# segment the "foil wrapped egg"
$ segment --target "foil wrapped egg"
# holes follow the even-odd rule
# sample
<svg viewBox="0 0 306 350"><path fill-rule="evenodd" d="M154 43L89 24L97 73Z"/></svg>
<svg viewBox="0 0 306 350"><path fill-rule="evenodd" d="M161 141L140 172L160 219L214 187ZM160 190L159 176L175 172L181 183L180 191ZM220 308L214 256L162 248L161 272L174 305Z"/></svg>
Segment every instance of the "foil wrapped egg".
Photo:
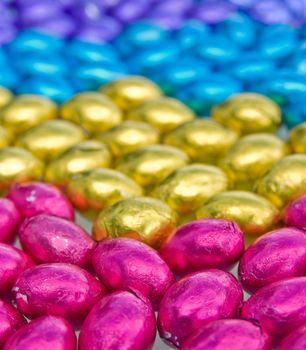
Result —
<svg viewBox="0 0 306 350"><path fill-rule="evenodd" d="M279 347L279 350L296 350L305 348L306 340L306 325L303 325L290 333L289 335L284 338Z"/></svg>
<svg viewBox="0 0 306 350"><path fill-rule="evenodd" d="M225 126L235 130L240 133L245 134L265 132L275 132L279 127L281 123L281 111L278 105L270 99L262 95L251 93L243 93L231 97L221 104L214 107L212 111L212 118Z"/></svg>
<svg viewBox="0 0 306 350"><path fill-rule="evenodd" d="M13 98L13 95L11 91L3 87L0 87L0 108L2 108L6 106L6 105L10 103Z"/></svg>
<svg viewBox="0 0 306 350"><path fill-rule="evenodd" d="M55 159L47 166L45 174L45 181L50 182L58 186L65 187L74 176L80 173L87 172L97 168L109 167L111 164L112 156L107 146L97 141L90 140L81 142L70 148Z"/></svg>
<svg viewBox="0 0 306 350"><path fill-rule="evenodd" d="M28 95L19 95L10 103L0 111L0 124L9 130L13 134L17 134L22 135L26 131L31 128L39 124L48 120L56 118L58 113L56 105L52 101L40 96Z"/></svg>
<svg viewBox="0 0 306 350"><path fill-rule="evenodd" d="M138 197L136 198L130 198L122 200L101 212L95 221L93 227L93 235L95 239L99 241L106 238L127 237L136 239L158 249L161 245L173 232L176 226L176 218L174 212L166 204L159 200L147 197Z"/></svg>
<svg viewBox="0 0 306 350"><path fill-rule="evenodd" d="M302 230L306 230L306 196L302 196L291 203L285 208L284 213L284 221L287 227L288 226L292 226Z"/></svg>
<svg viewBox="0 0 306 350"><path fill-rule="evenodd" d="M232 188L242 190L252 190L255 182L259 179L278 161L288 154L288 149L285 143L278 137L267 133L260 133L241 137L228 151L220 162L220 166L227 174L230 180Z"/></svg>
<svg viewBox="0 0 306 350"><path fill-rule="evenodd" d="M227 219L225 220L235 221L243 232L248 235L261 235L275 227L278 223L280 219L280 214L277 208L265 198L250 192L244 191L228 191L216 195L206 202L196 213L198 219L204 218Z"/></svg>
<svg viewBox="0 0 306 350"><path fill-rule="evenodd" d="M294 155L290 155L277 162L264 177L259 180L256 187L257 193L265 197L276 205L277 207L282 208L291 201L306 193L306 155L298 154Z"/></svg>
<svg viewBox="0 0 306 350"><path fill-rule="evenodd" d="M19 225L21 221L21 216L16 206L12 201L8 199L0 198L0 242L9 243L13 242L18 229Z"/></svg>
<svg viewBox="0 0 306 350"><path fill-rule="evenodd" d="M238 134L234 131L225 127L218 123L211 120L194 120L180 126L166 135L164 140L166 144L179 148L185 152L189 156L192 161L204 163L217 164L221 157L226 154L227 150L235 143L238 138Z"/></svg>
<svg viewBox="0 0 306 350"><path fill-rule="evenodd" d="M135 150L144 146L153 145L159 143L160 137L159 132L155 128L148 124L143 122L137 121L124 121L119 125L105 132L98 134L96 138L107 145L114 156L118 158L123 156Z"/></svg>
<svg viewBox="0 0 306 350"><path fill-rule="evenodd" d="M0 148L2 148L6 147L10 145L12 141L12 136L8 131L8 130L0 126Z"/></svg>
<svg viewBox="0 0 306 350"><path fill-rule="evenodd" d="M99 93L95 92L85 92L76 95L71 99L62 105L60 112L61 117L66 120L70 121L82 126L86 130L91 133L96 133L105 131L119 124L122 120L122 114L118 107L114 104L110 98Z"/></svg>
<svg viewBox="0 0 306 350"><path fill-rule="evenodd" d="M301 124L300 124L294 128L289 132L288 142L290 146L294 153L300 153L305 154L306 152L306 122L305 122Z"/></svg>
<svg viewBox="0 0 306 350"><path fill-rule="evenodd" d="M16 145L30 151L40 159L46 162L56 159L59 155L71 147L82 141L86 138L86 133L82 128L68 121L60 120L52 120L43 123L29 130L18 138Z"/></svg>
<svg viewBox="0 0 306 350"><path fill-rule="evenodd" d="M162 95L160 88L153 82L143 77L133 76L113 81L101 87L100 90L101 93L107 95L122 111L126 112L131 109L135 107L148 100L158 97Z"/></svg>
<svg viewBox="0 0 306 350"><path fill-rule="evenodd" d="M174 129L180 125L185 123L194 119L195 117L194 113L185 105L178 100L171 98L163 97L159 97L161 98L151 99L132 109L128 113L126 117L127 119L132 120L143 121L148 123L154 127L162 133L168 132Z"/></svg>

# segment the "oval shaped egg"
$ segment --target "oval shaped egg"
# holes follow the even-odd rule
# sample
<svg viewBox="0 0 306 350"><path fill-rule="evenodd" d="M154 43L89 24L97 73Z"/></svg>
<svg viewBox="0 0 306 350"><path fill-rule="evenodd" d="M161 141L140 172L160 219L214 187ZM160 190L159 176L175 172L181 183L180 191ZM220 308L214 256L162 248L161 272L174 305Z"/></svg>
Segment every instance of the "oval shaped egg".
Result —
<svg viewBox="0 0 306 350"><path fill-rule="evenodd" d="M96 243L81 227L65 219L49 215L41 214L25 220L19 230L19 236L20 242L24 250L38 263L57 263L55 262L69 263L83 267L87 267L91 263L91 259Z"/></svg>
<svg viewBox="0 0 306 350"><path fill-rule="evenodd" d="M9 146L12 140L12 138L11 134L8 132L9 131L1 126L0 127L0 148L3 148Z"/></svg>
<svg viewBox="0 0 306 350"><path fill-rule="evenodd" d="M279 347L279 350L295 350L304 349L306 345L306 325L300 327L292 332L286 337L284 338Z"/></svg>
<svg viewBox="0 0 306 350"><path fill-rule="evenodd" d="M20 214L14 203L8 199L0 198L0 242L9 243L13 242L13 241L21 220Z"/></svg>
<svg viewBox="0 0 306 350"><path fill-rule="evenodd" d="M22 350L41 349L50 350L54 349L59 350L76 350L76 337L73 328L67 321L60 317L50 316L43 316L33 321L19 329L16 333L11 336L4 348L6 350L17 350L24 349Z"/></svg>
<svg viewBox="0 0 306 350"><path fill-rule="evenodd" d="M243 301L242 290L239 284L231 274L220 270L211 269L201 272L195 273L188 275L171 286L164 296L159 307L158 320L158 327L161 338L171 345L178 347L189 337L204 326L209 322L217 319L232 318L238 316Z"/></svg>
<svg viewBox="0 0 306 350"><path fill-rule="evenodd" d="M285 208L284 215L284 221L287 227L288 226L292 226L302 230L306 231L306 196L302 196L291 203Z"/></svg>
<svg viewBox="0 0 306 350"><path fill-rule="evenodd" d="M40 214L46 214L60 217L74 221L74 209L63 193L57 188L49 184L37 182L27 182L29 183L18 184L14 184L10 189L7 195L8 198L15 204L23 218L28 218Z"/></svg>
<svg viewBox="0 0 306 350"><path fill-rule="evenodd" d="M305 308L306 302L306 277L295 277L276 282L262 288L249 298L244 304L241 315L242 318L251 319L258 321L271 337L275 341L279 342L283 338L298 327L306 323L306 312Z"/></svg>
<svg viewBox="0 0 306 350"><path fill-rule="evenodd" d="M203 270L211 268L228 269L236 262L238 261L244 250L244 243L243 234L237 225L233 222L224 220L207 219L203 220L192 221L178 228L174 234L166 242L161 248L160 252L161 256L167 263L174 273L180 275L190 272Z"/></svg>
<svg viewBox="0 0 306 350"><path fill-rule="evenodd" d="M33 318L48 314L50 315L61 316L68 319L75 320L82 319L101 298L106 292L105 288L91 275L83 269L75 265L60 263L54 263L50 264L44 264L30 268L21 274L15 284L12 290L14 294L15 301L18 309L29 318Z"/></svg>
<svg viewBox="0 0 306 350"><path fill-rule="evenodd" d="M238 275L243 286L247 291L252 293L261 288L267 285L277 281L292 277L306 275L306 235L303 231L290 227L276 230L268 233L262 236L250 245L241 258L239 265Z"/></svg>
<svg viewBox="0 0 306 350"><path fill-rule="evenodd" d="M305 154L306 152L306 122L305 122L298 125L289 132L288 142L290 146L294 153L300 153Z"/></svg>
<svg viewBox="0 0 306 350"><path fill-rule="evenodd" d="M126 238L119 238L115 239L109 239L99 243L93 255L93 267L99 278L102 282L110 291L125 290L138 292L145 296L151 303L154 308L157 308L161 299L167 290L174 281L174 276L166 263L164 262L156 251L148 246L138 241Z"/></svg>

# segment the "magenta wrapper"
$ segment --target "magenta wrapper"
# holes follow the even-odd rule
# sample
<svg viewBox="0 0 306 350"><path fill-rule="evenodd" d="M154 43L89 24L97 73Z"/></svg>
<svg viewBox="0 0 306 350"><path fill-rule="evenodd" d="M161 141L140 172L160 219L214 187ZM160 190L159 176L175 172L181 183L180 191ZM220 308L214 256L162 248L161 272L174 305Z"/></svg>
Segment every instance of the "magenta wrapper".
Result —
<svg viewBox="0 0 306 350"><path fill-rule="evenodd" d="M0 198L0 242L9 243L13 242L16 233L20 223L20 215L18 210L13 202L7 199Z"/></svg>

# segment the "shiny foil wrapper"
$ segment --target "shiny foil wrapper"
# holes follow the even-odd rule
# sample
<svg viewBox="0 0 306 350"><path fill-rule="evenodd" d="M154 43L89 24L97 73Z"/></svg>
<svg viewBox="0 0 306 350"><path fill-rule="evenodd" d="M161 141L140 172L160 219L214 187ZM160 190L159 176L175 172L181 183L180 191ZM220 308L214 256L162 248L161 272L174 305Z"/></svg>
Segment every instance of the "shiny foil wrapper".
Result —
<svg viewBox="0 0 306 350"><path fill-rule="evenodd" d="M26 148L40 159L46 162L56 159L59 155L68 149L86 138L86 133L82 128L71 122L60 120L51 120L43 123L29 130L17 139L16 146Z"/></svg>
<svg viewBox="0 0 306 350"><path fill-rule="evenodd" d="M265 198L250 192L244 191L228 191L216 195L209 200L196 212L197 219L204 218L226 219L225 220L235 221L246 235L254 235L256 236L261 235L274 228L278 223L280 219L280 214L277 208Z"/></svg>
<svg viewBox="0 0 306 350"><path fill-rule="evenodd" d="M113 101L122 111L126 112L135 107L148 100L158 97L162 96L162 93L159 87L151 81L143 77L134 76L136 77L129 77L123 78L119 80L115 80L105 85L100 88L100 92L110 97Z"/></svg>
<svg viewBox="0 0 306 350"><path fill-rule="evenodd" d="M5 107L0 111L0 124L9 130L13 134L17 134L22 135L26 131L31 128L39 124L48 120L56 118L58 113L56 105L52 101L40 96L28 95L22 95L18 96L13 100Z"/></svg>
<svg viewBox="0 0 306 350"><path fill-rule="evenodd" d="M278 161L288 154L288 148L282 140L271 134L262 133L245 136L238 140L229 150L220 162L221 167L229 177L232 188L240 190L250 190L254 189L254 184L259 179Z"/></svg>
<svg viewBox="0 0 306 350"><path fill-rule="evenodd" d="M21 216L15 204L10 199L0 198L0 242L9 243L13 242L18 229L19 225L21 221Z"/></svg>
<svg viewBox="0 0 306 350"><path fill-rule="evenodd" d="M292 226L300 229L306 231L306 195L300 197L291 203L285 208L284 213L284 221L287 227L288 226Z"/></svg>
<svg viewBox="0 0 306 350"><path fill-rule="evenodd" d="M218 123L211 120L195 120L184 124L169 133L165 137L165 143L176 147L186 152L192 161L196 162L200 162L213 164L217 164L219 160L238 139L238 134L234 131L225 127Z"/></svg>
<svg viewBox="0 0 306 350"><path fill-rule="evenodd" d="M147 123L142 122L138 121L124 121L119 125L106 132L98 134L96 137L98 140L108 145L109 149L115 157L121 157L131 152L144 146L153 145L159 143L160 137L158 130L153 127Z"/></svg>
<svg viewBox="0 0 306 350"><path fill-rule="evenodd" d="M2 108L9 104L13 98L13 95L11 91L3 87L0 87L0 108Z"/></svg>
<svg viewBox="0 0 306 350"><path fill-rule="evenodd" d="M6 147L10 145L12 141L12 136L8 130L0 126L0 148L2 148Z"/></svg>
<svg viewBox="0 0 306 350"><path fill-rule="evenodd" d="M59 186L66 186L74 176L81 173L90 171L97 168L109 167L111 164L112 156L107 146L97 141L90 140L79 143L72 147L55 159L47 166L45 174L45 180Z"/></svg>
<svg viewBox="0 0 306 350"><path fill-rule="evenodd" d="M291 148L294 153L297 153L306 154L306 122L297 126L290 131L288 141Z"/></svg>
<svg viewBox="0 0 306 350"><path fill-rule="evenodd" d="M175 99L164 97L153 99L147 101L133 109L130 110L126 117L127 119L134 120L143 121L148 123L157 129L162 133L168 132L174 129L180 125L185 123L194 119L195 117L194 113L185 105L179 101Z"/></svg>
<svg viewBox="0 0 306 350"><path fill-rule="evenodd" d="M282 208L291 201L306 193L306 155L289 155L276 163L264 177L259 180L256 189L257 189L257 193L265 197L275 204L277 207Z"/></svg>
<svg viewBox="0 0 306 350"><path fill-rule="evenodd" d="M270 99L262 95L250 93L241 93L230 98L221 104L214 107L212 111L212 118L222 124L243 134L246 134L262 132L275 132L279 127L281 123L281 111L277 104Z"/></svg>
<svg viewBox="0 0 306 350"><path fill-rule="evenodd" d="M106 238L127 237L136 239L145 243L157 249L161 246L164 241L172 234L176 226L176 218L174 212L165 204L159 200L147 197L140 197L136 198L131 198L123 200L117 203L101 212L95 221L93 227L93 235L96 240L102 240Z"/></svg>
<svg viewBox="0 0 306 350"><path fill-rule="evenodd" d="M96 92L85 92L74 96L74 97L61 106L60 114L62 118L80 125L90 133L96 133L105 131L119 124L122 120L122 114L118 107L108 97Z"/></svg>

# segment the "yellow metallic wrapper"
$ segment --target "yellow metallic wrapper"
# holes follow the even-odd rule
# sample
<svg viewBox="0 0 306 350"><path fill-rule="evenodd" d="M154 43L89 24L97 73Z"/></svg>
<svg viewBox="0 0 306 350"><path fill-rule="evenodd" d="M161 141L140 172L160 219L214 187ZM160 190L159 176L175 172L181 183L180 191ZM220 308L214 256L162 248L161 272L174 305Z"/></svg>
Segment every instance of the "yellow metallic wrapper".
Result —
<svg viewBox="0 0 306 350"><path fill-rule="evenodd" d="M127 237L136 239L145 243L157 249L161 246L164 241L174 232L176 225L176 220L174 212L164 203L156 199L145 197L137 197L123 200L117 203L101 212L94 223L93 230L93 235L96 240L102 240L106 238Z"/></svg>
<svg viewBox="0 0 306 350"><path fill-rule="evenodd" d="M81 93L75 96L64 104L61 108L61 116L63 119L71 121L81 126L90 133L97 133L105 131L119 124L122 120L122 114L118 107L114 104L110 98L99 93L91 92L84 92L86 93Z"/></svg>
<svg viewBox="0 0 306 350"><path fill-rule="evenodd" d="M197 162L213 164L217 164L220 159L235 142L238 138L237 132L224 127L218 123L211 120L195 120L184 124L171 132L165 137L165 143L181 149L189 156L192 161Z"/></svg>
<svg viewBox="0 0 306 350"><path fill-rule="evenodd" d="M16 145L27 149L43 161L48 162L57 158L62 153L68 149L86 138L86 133L82 128L73 123L62 120L52 120L43 123L29 130L18 138Z"/></svg>
<svg viewBox="0 0 306 350"><path fill-rule="evenodd" d="M78 144L77 144L63 153L56 159L51 162L46 169L45 180L59 186L65 186L73 176L80 173L89 171L96 168L109 167L111 163L111 155L107 146L97 141L84 141Z"/></svg>
<svg viewBox="0 0 306 350"><path fill-rule="evenodd" d="M174 147L163 145L155 145L143 147L128 154L121 159L117 165L117 169L135 180L140 185L149 189L158 184L162 181L175 170L184 166L188 163L188 156L182 151Z"/></svg>
<svg viewBox="0 0 306 350"><path fill-rule="evenodd" d="M156 129L148 124L143 122L133 121L124 121L119 125L106 132L97 135L97 139L108 145L112 153L116 157L120 157L137 149L142 147L159 143L160 138L159 133Z"/></svg>
<svg viewBox="0 0 306 350"><path fill-rule="evenodd" d="M9 146L12 141L12 135L10 134L8 130L0 126L0 148L3 148Z"/></svg>
<svg viewBox="0 0 306 350"><path fill-rule="evenodd" d="M280 219L280 214L277 208L265 198L250 192L244 191L228 191L216 195L209 200L197 211L196 215L198 219L205 218L211 218L231 220L236 222L244 233L248 235L253 235L257 236L265 233L276 227Z"/></svg>
<svg viewBox="0 0 306 350"><path fill-rule="evenodd" d="M266 133L245 136L238 140L229 150L223 159L221 160L220 165L228 175L231 183L231 188L242 190L253 190L255 182L260 178L278 161L287 155L289 150L285 143L275 135Z"/></svg>
<svg viewBox="0 0 306 350"><path fill-rule="evenodd" d="M9 103L10 103L13 98L13 95L10 90L7 89L3 87L0 87L0 108L6 107L5 106Z"/></svg>
<svg viewBox="0 0 306 350"><path fill-rule="evenodd" d="M262 132L275 132L279 127L281 123L281 111L278 105L268 98L262 95L250 93L242 93L232 97L223 103L213 108L212 113L212 118L222 124L243 134L257 133Z"/></svg>
<svg viewBox="0 0 306 350"><path fill-rule="evenodd" d="M0 111L0 124L9 130L13 134L21 134L33 127L39 124L48 120L56 118L58 113L56 105L51 101L45 98L40 96L28 95L22 95L16 97L13 101Z"/></svg>
<svg viewBox="0 0 306 350"><path fill-rule="evenodd" d="M148 123L157 129L162 133L168 132L174 129L180 125L189 121L193 120L195 117L194 113L185 105L179 101L175 99L165 97L162 97L150 100L149 100L140 105L135 108L130 110L126 117L126 118L130 120L134 120L143 121Z"/></svg>
<svg viewBox="0 0 306 350"><path fill-rule="evenodd" d="M291 130L289 134L289 139L288 141L291 148L294 153L299 153L306 154L306 122L305 122L301 124L300 124Z"/></svg>
<svg viewBox="0 0 306 350"><path fill-rule="evenodd" d="M143 77L134 76L128 77L118 80L113 81L101 87L100 92L110 97L113 101L121 110L125 112L139 105L145 101L158 97L162 95L160 88L153 82Z"/></svg>
<svg viewBox="0 0 306 350"><path fill-rule="evenodd" d="M291 201L302 195L306 194L306 155L300 154L291 155L284 158L275 164L265 176L258 182L257 189L257 193L265 197L275 204L277 207L281 208L288 204Z"/></svg>

